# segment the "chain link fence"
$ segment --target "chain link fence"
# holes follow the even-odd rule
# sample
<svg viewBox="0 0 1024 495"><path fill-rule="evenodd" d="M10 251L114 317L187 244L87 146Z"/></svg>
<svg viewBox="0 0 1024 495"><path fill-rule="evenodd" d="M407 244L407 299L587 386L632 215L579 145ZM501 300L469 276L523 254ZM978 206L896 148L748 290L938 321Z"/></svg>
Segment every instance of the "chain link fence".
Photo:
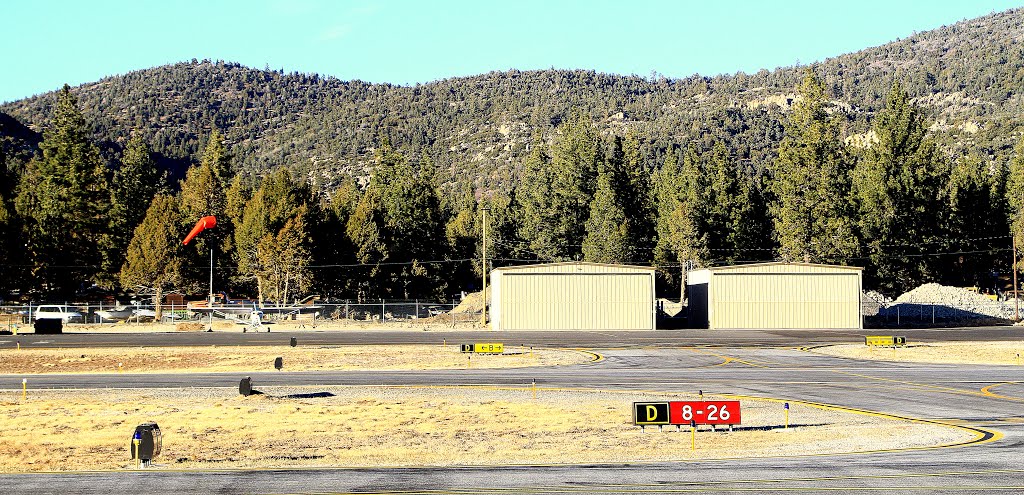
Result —
<svg viewBox="0 0 1024 495"><path fill-rule="evenodd" d="M460 326L479 324L482 315L479 308L462 310L457 303L422 300L394 300L360 301L351 300L336 302L284 307L266 306L261 308L263 321L358 322L371 324L406 323L421 323L433 325ZM1012 324L1024 310L1024 301L1018 307L1015 300L972 301L968 303L952 304L948 301L920 302L878 301L863 297L861 307L865 326L870 328L899 327L934 327L1000 325ZM46 303L41 306L57 306L64 314L67 323L142 323L154 321L156 307L144 304L123 306L106 303ZM0 305L0 331L12 331L17 326L30 326L41 304ZM210 317L208 311L193 310L181 305L169 304L163 306L162 322L177 322L202 321ZM218 320L248 321L254 306L239 304L215 307L213 318Z"/></svg>
<svg viewBox="0 0 1024 495"><path fill-rule="evenodd" d="M290 306L265 305L259 309L265 322L299 320L328 322L345 320L371 323L410 322L422 321L426 323L459 325L480 322L481 310L456 310L458 303L423 300L394 300L358 301L351 300L338 302ZM85 323L92 324L122 322L152 322L155 317L155 306L150 304L117 305L100 303L37 303L20 305L0 305L0 331L16 325L27 325L32 323L41 306L51 317L55 309L67 323ZM191 309L184 305L167 304L162 307L162 322L201 321L210 317L210 310L203 308ZM215 305L212 311L214 320L248 320L255 308L253 304Z"/></svg>
<svg viewBox="0 0 1024 495"><path fill-rule="evenodd" d="M865 327L939 327L962 326L1005 325L1014 323L1018 318L1018 313L1024 313L1024 303L1018 308L1015 300L972 301L968 304L957 304L946 301L922 302L882 302L866 299L861 304Z"/></svg>

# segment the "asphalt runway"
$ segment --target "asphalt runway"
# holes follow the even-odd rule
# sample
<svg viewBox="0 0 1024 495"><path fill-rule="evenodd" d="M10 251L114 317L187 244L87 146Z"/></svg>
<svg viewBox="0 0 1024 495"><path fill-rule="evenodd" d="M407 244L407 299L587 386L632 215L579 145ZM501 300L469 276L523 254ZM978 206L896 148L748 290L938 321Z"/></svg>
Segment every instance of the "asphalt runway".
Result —
<svg viewBox="0 0 1024 495"><path fill-rule="evenodd" d="M456 330L452 331L326 330L277 331L269 324L270 332L245 332L237 331L144 333L68 333L53 335L22 334L18 335L0 335L0 348L15 347L17 341L25 346L40 347L196 346L211 345L267 345L286 344L293 335L304 345L440 344L445 340L449 343L501 341L514 345L558 347L604 348L650 346L667 347L690 346L803 346L845 342L862 342L865 335L904 335L912 342L982 340L994 341L1024 340L1024 327L978 327L933 329L835 330L719 330L693 329L646 331L526 331L508 332Z"/></svg>
<svg viewBox="0 0 1024 495"><path fill-rule="evenodd" d="M297 469L182 472L171 470L133 472L59 473L0 475L0 486L10 493L432 493L436 494L519 493L793 493L845 491L879 493L1024 493L1024 366L937 365L860 361L819 355L799 347L830 342L856 342L862 335L832 333L748 332L739 343L727 342L736 335L719 334L709 339L707 331L666 331L662 332L591 332L571 337L549 333L511 335L533 345L591 348L604 358L576 366L514 369L479 369L403 372L272 372L251 374L255 387L281 385L496 385L525 387L535 379L539 387L684 392L702 390L707 394L732 394L837 405L916 419L941 421L976 429L978 440L968 445L933 449L816 456L787 456L785 451L774 458L602 465L470 467L423 467L392 469ZM28 377L32 388L88 388L225 387L225 394L235 395L240 373L206 373L202 374L40 375ZM430 343L453 338L519 343L492 333L444 332L317 332L297 335L303 345L327 345L413 342ZM21 345L78 346L117 341L130 345L165 345L169 342L197 342L208 335L176 334L145 336L66 334L25 341ZM984 340L1022 340L1016 328L898 331L913 341L962 340L985 335ZM0 375L0 389L20 389L22 376ZM254 334L224 334L226 340L245 345ZM287 342L288 334L271 334L261 343Z"/></svg>

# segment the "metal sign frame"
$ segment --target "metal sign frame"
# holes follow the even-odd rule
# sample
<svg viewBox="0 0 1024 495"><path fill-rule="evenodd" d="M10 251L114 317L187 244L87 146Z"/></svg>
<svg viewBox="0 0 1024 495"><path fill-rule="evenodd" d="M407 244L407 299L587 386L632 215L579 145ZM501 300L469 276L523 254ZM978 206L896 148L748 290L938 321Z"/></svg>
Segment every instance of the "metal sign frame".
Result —
<svg viewBox="0 0 1024 495"><path fill-rule="evenodd" d="M664 401L660 402L633 402L633 420L635 425L642 426L661 426L670 424L669 401Z"/></svg>

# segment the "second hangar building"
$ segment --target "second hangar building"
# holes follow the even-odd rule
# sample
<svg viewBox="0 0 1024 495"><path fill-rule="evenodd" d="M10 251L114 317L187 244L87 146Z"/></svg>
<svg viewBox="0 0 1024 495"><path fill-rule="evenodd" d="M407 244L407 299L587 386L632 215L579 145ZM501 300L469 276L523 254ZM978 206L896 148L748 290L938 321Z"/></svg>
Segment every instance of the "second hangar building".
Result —
<svg viewBox="0 0 1024 495"><path fill-rule="evenodd" d="M719 267L689 271L687 277L688 304L687 309L688 325L695 328L729 329L862 329L861 304L862 268L854 267L799 263L773 262Z"/></svg>

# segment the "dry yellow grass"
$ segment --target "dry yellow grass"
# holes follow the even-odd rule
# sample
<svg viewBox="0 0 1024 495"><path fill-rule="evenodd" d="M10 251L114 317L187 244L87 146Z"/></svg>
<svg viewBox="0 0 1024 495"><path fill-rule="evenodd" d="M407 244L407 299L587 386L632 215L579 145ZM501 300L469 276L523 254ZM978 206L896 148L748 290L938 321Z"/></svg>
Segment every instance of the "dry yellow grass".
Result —
<svg viewBox="0 0 1024 495"><path fill-rule="evenodd" d="M814 352L840 357L857 359L944 364L979 364L1012 365L1024 364L1017 356L1024 355L1024 342L943 342L941 343L911 343L907 346L895 350L891 348L869 347L863 344L846 344L815 347Z"/></svg>
<svg viewBox="0 0 1024 495"><path fill-rule="evenodd" d="M457 344L446 345L310 346L290 347L286 345L275 346L186 347L54 349L0 349L0 374L77 373L118 372L118 363L124 373L263 371L272 371L275 358L282 357L285 371L343 370L410 370L476 368L503 368L576 364L590 360L593 356L572 350L536 349L508 346L504 355L474 355L462 354Z"/></svg>
<svg viewBox="0 0 1024 495"><path fill-rule="evenodd" d="M263 389L266 395L244 398L227 389L151 390L30 391L27 402L20 402L20 391L0 391L3 419L0 423L0 472L125 469L133 466L128 458L129 439L137 423L158 421L164 436L163 454L155 462L156 469L172 467L188 469L339 466L486 465L621 462L830 453L930 446L971 440L973 433L952 427L855 414L794 403L790 413L791 428L782 429L783 411L779 404L760 400L743 400L744 430L697 433L697 451L690 451L690 433L649 428L645 434L631 424L631 402L635 400L694 399L681 395L665 395L539 390L539 398L533 401L529 389L340 387Z"/></svg>

